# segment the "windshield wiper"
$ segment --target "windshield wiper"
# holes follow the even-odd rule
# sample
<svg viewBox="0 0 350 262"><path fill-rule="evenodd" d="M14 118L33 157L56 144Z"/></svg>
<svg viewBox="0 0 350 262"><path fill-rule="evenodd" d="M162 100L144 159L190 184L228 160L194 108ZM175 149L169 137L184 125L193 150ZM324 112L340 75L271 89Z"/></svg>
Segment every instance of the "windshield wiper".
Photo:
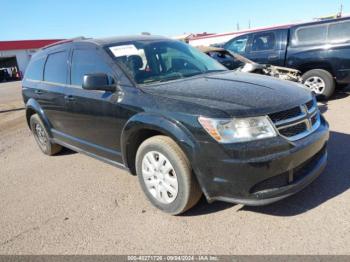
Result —
<svg viewBox="0 0 350 262"><path fill-rule="evenodd" d="M205 73L206 72L199 71L197 72L196 72L189 74L184 75L184 77L190 77L198 75Z"/></svg>
<svg viewBox="0 0 350 262"><path fill-rule="evenodd" d="M164 82L168 81L175 80L183 78L183 76L175 75L176 76L172 76L160 79L159 82Z"/></svg>
<svg viewBox="0 0 350 262"><path fill-rule="evenodd" d="M208 70L203 73L210 73L219 72L230 71L226 69L218 69L216 70Z"/></svg>

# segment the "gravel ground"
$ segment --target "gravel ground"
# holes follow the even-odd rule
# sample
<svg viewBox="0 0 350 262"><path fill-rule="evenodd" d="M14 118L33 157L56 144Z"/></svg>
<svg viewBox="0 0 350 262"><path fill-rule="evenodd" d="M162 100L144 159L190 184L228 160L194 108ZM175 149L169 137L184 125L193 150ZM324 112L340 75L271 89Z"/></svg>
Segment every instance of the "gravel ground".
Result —
<svg viewBox="0 0 350 262"><path fill-rule="evenodd" d="M329 145L329 163L324 173L312 184L297 195L265 207L247 207L219 202L208 204L203 198L195 208L181 216L173 217L156 210L148 203L140 189L137 179L126 172L83 155L66 150L57 156L49 157L40 152L26 124L20 90L20 82L0 84L0 254L196 254L350 254L350 160L350 124L349 120L350 104L350 89L338 94L333 100L320 106L331 126L331 137Z"/></svg>

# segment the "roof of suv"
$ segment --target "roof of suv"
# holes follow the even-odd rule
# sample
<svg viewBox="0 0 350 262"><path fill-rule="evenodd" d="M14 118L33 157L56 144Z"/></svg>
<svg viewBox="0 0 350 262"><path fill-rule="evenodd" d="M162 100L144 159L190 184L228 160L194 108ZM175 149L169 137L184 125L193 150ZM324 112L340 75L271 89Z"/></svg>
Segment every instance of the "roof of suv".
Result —
<svg viewBox="0 0 350 262"><path fill-rule="evenodd" d="M162 36L146 35L132 35L130 36L120 36L104 38L100 38L94 39L92 38L84 40L82 41L86 41L93 42L99 45L106 45L119 43L131 41L138 41L157 40L164 40L169 38L167 38Z"/></svg>
<svg viewBox="0 0 350 262"><path fill-rule="evenodd" d="M49 47L59 46L64 44L73 42L77 43L82 42L88 42L93 43L97 45L104 46L108 45L121 43L131 41L140 41L165 40L169 40L170 39L162 36L144 35L134 35L132 36L120 36L104 38L90 38L80 37L69 39L63 40L44 47L42 48L44 49L51 48Z"/></svg>

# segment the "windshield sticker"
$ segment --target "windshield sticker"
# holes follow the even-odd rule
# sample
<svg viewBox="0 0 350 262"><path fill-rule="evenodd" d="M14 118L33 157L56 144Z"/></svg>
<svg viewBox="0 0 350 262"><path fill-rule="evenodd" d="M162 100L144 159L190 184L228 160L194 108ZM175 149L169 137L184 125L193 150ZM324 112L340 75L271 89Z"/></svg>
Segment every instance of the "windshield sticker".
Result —
<svg viewBox="0 0 350 262"><path fill-rule="evenodd" d="M127 56L132 55L138 54L138 49L133 45L119 45L121 46L117 46L111 47L109 48L115 57Z"/></svg>

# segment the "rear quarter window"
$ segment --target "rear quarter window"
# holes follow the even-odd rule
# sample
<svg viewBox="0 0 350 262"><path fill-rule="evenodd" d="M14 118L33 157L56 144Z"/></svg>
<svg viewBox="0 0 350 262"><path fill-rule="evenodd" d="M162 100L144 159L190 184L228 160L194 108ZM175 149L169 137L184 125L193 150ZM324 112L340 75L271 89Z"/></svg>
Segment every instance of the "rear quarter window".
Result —
<svg viewBox="0 0 350 262"><path fill-rule="evenodd" d="M330 42L345 42L350 40L350 21L343 21L341 22L340 22L329 24L328 34L328 38Z"/></svg>
<svg viewBox="0 0 350 262"><path fill-rule="evenodd" d="M67 76L68 64L67 62L68 58L68 52L64 51L60 52L49 54L45 65L44 74L44 81L55 83L57 83L66 84L67 80Z"/></svg>
<svg viewBox="0 0 350 262"><path fill-rule="evenodd" d="M31 80L39 80L39 81L43 80L43 70L46 58L47 57L43 57L36 59L32 59L29 64L25 73L24 79Z"/></svg>
<svg viewBox="0 0 350 262"><path fill-rule="evenodd" d="M316 25L303 26L293 29L291 33L292 38L291 42L292 46L302 46L323 44L332 43L338 43L350 41L350 21L342 21L327 23Z"/></svg>
<svg viewBox="0 0 350 262"><path fill-rule="evenodd" d="M314 25L310 26L300 27L294 30L294 36L292 41L292 45L308 45L321 44L326 42L327 40L327 29L328 29L326 24L322 24L320 25Z"/></svg>

